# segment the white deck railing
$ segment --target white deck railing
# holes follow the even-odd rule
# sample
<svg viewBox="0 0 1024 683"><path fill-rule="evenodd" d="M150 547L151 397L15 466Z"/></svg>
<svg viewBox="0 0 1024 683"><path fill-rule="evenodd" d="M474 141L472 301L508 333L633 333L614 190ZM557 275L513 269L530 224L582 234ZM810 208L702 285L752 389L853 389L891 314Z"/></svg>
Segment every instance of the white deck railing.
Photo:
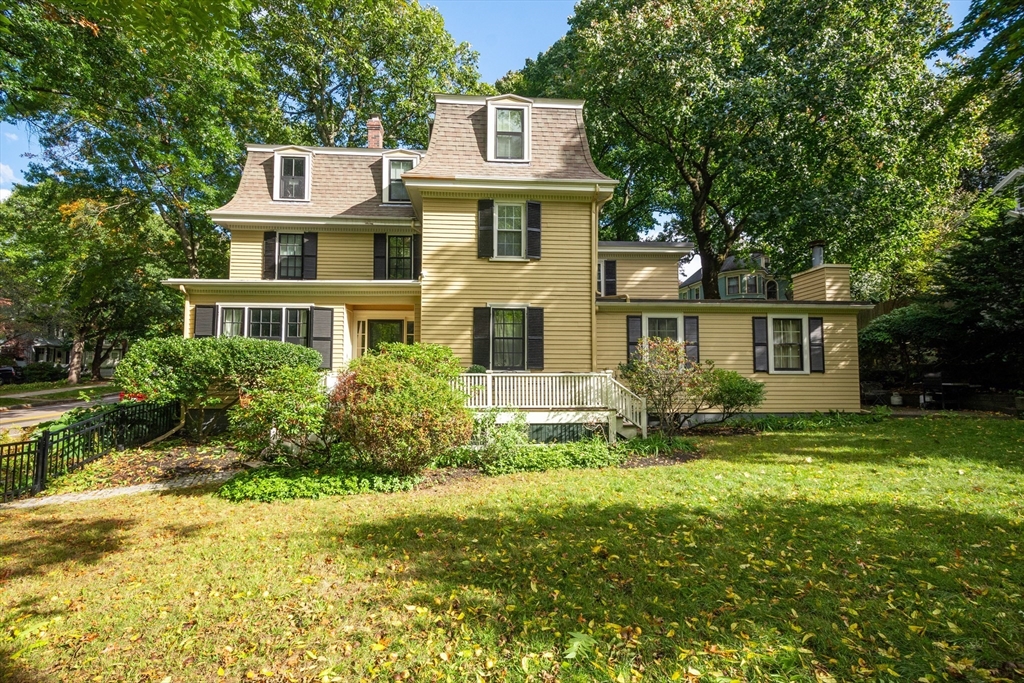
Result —
<svg viewBox="0 0 1024 683"><path fill-rule="evenodd" d="M467 406L475 409L498 408L512 408L526 410L599 410L614 411L646 434L646 402L607 373L468 373L459 376L455 386L467 394Z"/></svg>

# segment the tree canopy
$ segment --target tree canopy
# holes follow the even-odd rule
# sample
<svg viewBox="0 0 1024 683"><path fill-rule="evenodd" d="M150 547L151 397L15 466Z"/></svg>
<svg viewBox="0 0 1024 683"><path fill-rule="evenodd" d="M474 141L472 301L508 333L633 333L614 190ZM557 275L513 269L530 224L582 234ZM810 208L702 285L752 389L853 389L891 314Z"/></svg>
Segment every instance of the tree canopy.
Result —
<svg viewBox="0 0 1024 683"><path fill-rule="evenodd" d="M551 49L499 84L514 86L520 94L584 98L588 101L587 121L596 160L605 172L625 180L607 218L606 231L621 237L650 226L652 211L670 216L667 234L693 240L701 257L706 296L718 297L717 272L731 252L757 248L773 253L775 266L784 272L803 268L807 241L826 238L831 257L861 268L896 257L915 239L935 197L953 191L959 169L969 159L977 137L971 125L945 127L939 142L922 143L920 134L951 95L952 82L929 67L928 51L949 25L942 0L883 1L723 0L701 3L677 0L655 3L632 0L584 0L577 6L568 34Z"/></svg>

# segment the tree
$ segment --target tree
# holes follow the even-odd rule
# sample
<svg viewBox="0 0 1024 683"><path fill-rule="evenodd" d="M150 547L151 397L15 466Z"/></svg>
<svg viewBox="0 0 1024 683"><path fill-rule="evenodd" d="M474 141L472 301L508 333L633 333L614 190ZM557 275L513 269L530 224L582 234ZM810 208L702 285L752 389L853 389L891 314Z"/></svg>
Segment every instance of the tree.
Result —
<svg viewBox="0 0 1024 683"><path fill-rule="evenodd" d="M246 50L254 55L260 75L293 127L291 142L327 146L363 146L366 142L365 121L373 115L381 116L388 145L425 146L428 138L428 121L433 108L432 93L488 92L488 88L479 82L476 53L465 43L456 44L446 30L440 13L434 8L424 8L416 2L393 2L389 0L281 0L261 3L242 23L242 38Z"/></svg>
<svg viewBox="0 0 1024 683"><path fill-rule="evenodd" d="M67 188L49 180L35 187L18 187L0 207L0 262L4 263L5 290L11 291L15 319L24 324L68 329L73 339L68 380L73 384L78 381L86 344L92 342L100 360L93 367L94 375L104 359L104 348L119 343L124 345L146 336L168 334L180 330L181 295L159 284L167 276L165 252L170 241L166 228L146 207L139 208L133 201L117 204L75 195Z"/></svg>
<svg viewBox="0 0 1024 683"><path fill-rule="evenodd" d="M939 42L936 52L947 51L957 55L984 42L976 56L961 60L959 71L966 79L965 85L946 106L947 115L939 125L945 125L959 117L964 107L973 101L981 101L986 107L986 112L992 125L1007 133L1011 138L1001 149L1004 164L1008 167L1024 164L1024 5L1018 0L972 0L970 9L961 26Z"/></svg>
<svg viewBox="0 0 1024 683"><path fill-rule="evenodd" d="M702 262L704 291L709 298L719 297L717 273L729 253L756 248L773 253L775 266L784 273L803 267L807 240L827 239L832 257L860 267L898 252L914 239L929 202L955 188L957 172L968 158L976 139L974 128L960 124L943 129L940 141L921 142L920 132L948 98L951 84L927 63L927 48L941 35L947 20L942 0L876 1L737 0L642 2L638 0L582 0L566 37L506 82L519 84L522 94L586 98L596 160L605 171L627 180L630 172L645 175L642 212L661 211L671 216L668 233L694 240ZM639 185L632 181L624 183L617 201L628 206L625 195Z"/></svg>

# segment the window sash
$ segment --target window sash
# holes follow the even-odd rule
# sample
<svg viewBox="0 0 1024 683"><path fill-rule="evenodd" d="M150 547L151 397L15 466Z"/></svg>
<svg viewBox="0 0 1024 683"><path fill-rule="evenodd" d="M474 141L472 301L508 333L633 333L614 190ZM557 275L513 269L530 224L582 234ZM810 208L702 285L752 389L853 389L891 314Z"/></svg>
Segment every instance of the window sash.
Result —
<svg viewBox="0 0 1024 683"><path fill-rule="evenodd" d="M799 318L773 318L772 323L773 363L774 371L803 371L803 321Z"/></svg>
<svg viewBox="0 0 1024 683"><path fill-rule="evenodd" d="M650 338L665 338L675 340L679 340L679 321L678 317L648 317L647 322L647 336Z"/></svg>
<svg viewBox="0 0 1024 683"><path fill-rule="evenodd" d="M604 292L604 282L603 271L604 261L599 260L597 266L597 280L596 291L599 296L603 296Z"/></svg>
<svg viewBox="0 0 1024 683"><path fill-rule="evenodd" d="M492 312L492 368L496 370L525 370L526 362L525 356L526 340L525 309L502 309L494 308Z"/></svg>
<svg viewBox="0 0 1024 683"><path fill-rule="evenodd" d="M757 277L753 275L750 275L745 277L745 293L750 294L758 294Z"/></svg>
<svg viewBox="0 0 1024 683"><path fill-rule="evenodd" d="M409 195L402 179L401 175L413 168L413 164L412 160L390 160L388 202L406 202L410 201Z"/></svg>
<svg viewBox="0 0 1024 683"><path fill-rule="evenodd" d="M412 236L388 236L388 279L401 280L411 280L413 275L413 262L412 254L413 248L412 244L413 240Z"/></svg>
<svg viewBox="0 0 1024 683"><path fill-rule="evenodd" d="M504 109L498 108L495 113L495 157L501 159L524 159L524 124L525 112L521 109Z"/></svg>
<svg viewBox="0 0 1024 683"><path fill-rule="evenodd" d="M244 332L243 326L244 312L244 308L221 308L221 336L225 337L242 336Z"/></svg>
<svg viewBox="0 0 1024 683"><path fill-rule="evenodd" d="M305 157L281 157L280 197L284 199L305 199L306 181Z"/></svg>
<svg viewBox="0 0 1024 683"><path fill-rule="evenodd" d="M302 279L302 260L303 234L293 234L283 233L278 235L278 279Z"/></svg>
<svg viewBox="0 0 1024 683"><path fill-rule="evenodd" d="M727 294L731 295L735 294L739 294L739 277L727 277Z"/></svg>
<svg viewBox="0 0 1024 683"><path fill-rule="evenodd" d="M302 340L304 346L308 338L309 309L286 309L286 339L298 339Z"/></svg>
<svg viewBox="0 0 1024 683"><path fill-rule="evenodd" d="M522 257L525 240L524 204L495 204L495 224L496 228L495 251L495 257Z"/></svg>
<svg viewBox="0 0 1024 683"><path fill-rule="evenodd" d="M282 340L281 308L249 308L249 337L261 339Z"/></svg>

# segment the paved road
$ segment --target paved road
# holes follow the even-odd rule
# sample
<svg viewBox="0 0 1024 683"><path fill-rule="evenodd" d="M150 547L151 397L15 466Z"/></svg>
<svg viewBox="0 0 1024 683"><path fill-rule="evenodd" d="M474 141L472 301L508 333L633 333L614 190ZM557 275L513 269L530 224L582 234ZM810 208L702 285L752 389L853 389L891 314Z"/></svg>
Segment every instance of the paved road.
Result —
<svg viewBox="0 0 1024 683"><path fill-rule="evenodd" d="M90 402L72 401L28 408L0 411L0 429L23 428L54 419L71 409L83 406L96 404L97 400ZM98 399L101 403L117 403L119 394L112 394Z"/></svg>

